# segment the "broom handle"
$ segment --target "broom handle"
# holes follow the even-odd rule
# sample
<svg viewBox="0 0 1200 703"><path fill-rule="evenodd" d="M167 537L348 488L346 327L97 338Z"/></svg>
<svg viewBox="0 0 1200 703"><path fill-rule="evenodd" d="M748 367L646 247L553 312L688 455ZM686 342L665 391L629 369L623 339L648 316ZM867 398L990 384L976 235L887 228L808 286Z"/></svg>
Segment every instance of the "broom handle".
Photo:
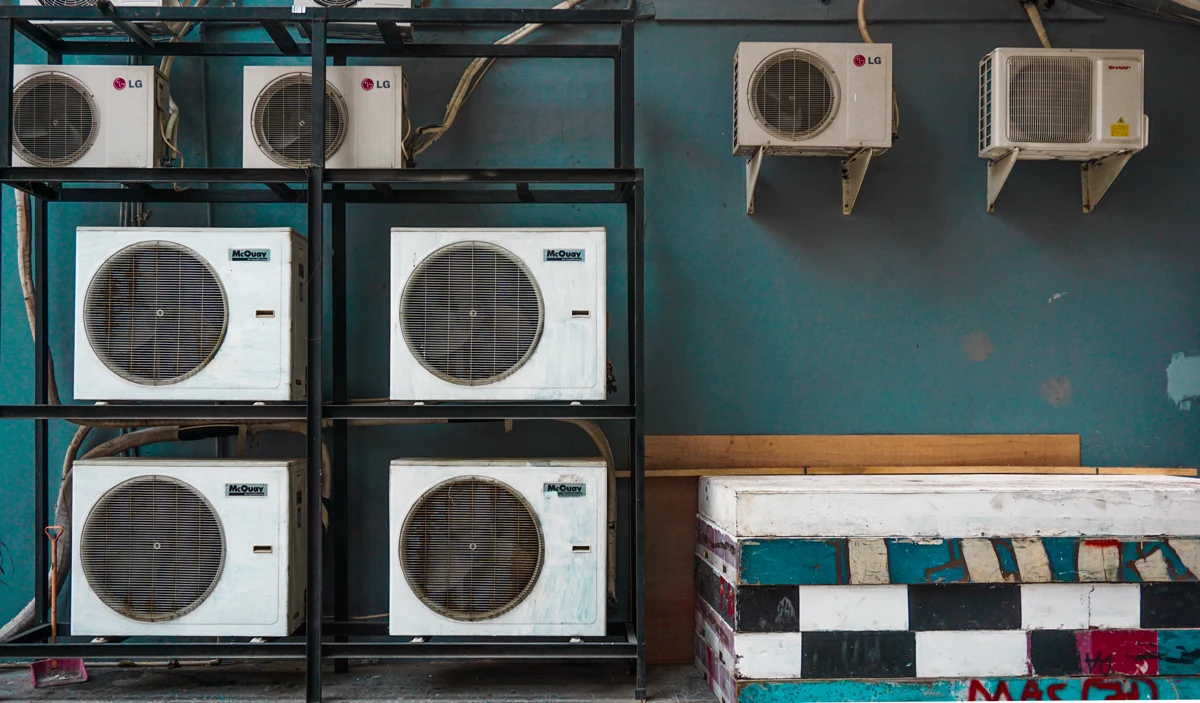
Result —
<svg viewBox="0 0 1200 703"><path fill-rule="evenodd" d="M62 526L46 526L45 531L51 542L51 558L50 597L51 602L50 615L51 632L50 643L55 644L57 640L57 542L63 531Z"/></svg>

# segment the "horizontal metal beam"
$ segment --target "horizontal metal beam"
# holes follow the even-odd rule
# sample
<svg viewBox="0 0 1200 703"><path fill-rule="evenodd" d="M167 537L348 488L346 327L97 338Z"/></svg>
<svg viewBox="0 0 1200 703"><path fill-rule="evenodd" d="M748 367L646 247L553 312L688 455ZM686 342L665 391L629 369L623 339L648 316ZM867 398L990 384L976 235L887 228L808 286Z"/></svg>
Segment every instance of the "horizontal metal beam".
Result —
<svg viewBox="0 0 1200 703"><path fill-rule="evenodd" d="M305 655L305 642L299 641L252 643L177 643L160 641L155 643L125 643L60 642L55 644L41 643L10 643L0 644L0 660L63 658L142 660L202 659L217 658L240 659L303 659Z"/></svg>
<svg viewBox="0 0 1200 703"><path fill-rule="evenodd" d="M173 420L295 420L305 418L305 404L249 405L224 404L220 405L203 404L185 405L181 404L93 405L0 405L0 419L36 419L41 418L75 420L152 420L156 419Z"/></svg>
<svg viewBox="0 0 1200 703"><path fill-rule="evenodd" d="M471 405L451 405L447 404L427 405L351 404L336 405L328 404L323 407L323 414L326 419L451 419L474 419L493 420L516 419L634 419L635 407L622 405L603 405L499 404L488 403Z"/></svg>
<svg viewBox="0 0 1200 703"><path fill-rule="evenodd" d="M307 183L307 177L304 169L173 168L36 168L17 167L13 168L0 168L0 182L91 183L146 183L169 184L229 183L257 184L268 183Z"/></svg>
<svg viewBox="0 0 1200 703"><path fill-rule="evenodd" d="M809 23L851 23L857 20L857 0L740 0L733 2L724 0L640 0L640 17L652 17L659 22L786 22ZM870 23L914 22L919 23L956 22L1028 22L1028 17L1018 0L905 0L901 2L868 2L867 15ZM1103 21L1104 16L1058 0L1041 14L1046 21Z"/></svg>
<svg viewBox="0 0 1200 703"><path fill-rule="evenodd" d="M326 201L359 204L389 204L404 203L447 204L451 203L466 204L600 204L625 202L626 196L623 190L609 189L545 189L529 190L529 198L522 198L516 190L484 189L392 189L386 184L377 184L377 188L371 190L361 189L346 189L340 193L327 191Z"/></svg>
<svg viewBox="0 0 1200 703"><path fill-rule="evenodd" d="M308 23L323 16L330 23L378 22L385 21L421 24L615 24L634 18L635 12L632 7L621 9L563 9L441 8L388 9L348 8L322 8L296 12L290 7L137 7L118 7L109 12L101 12L95 7L70 8L10 5L0 7L0 17L31 20L88 21L101 20L139 22L256 23L267 21Z"/></svg>
<svg viewBox="0 0 1200 703"><path fill-rule="evenodd" d="M327 183L362 184L380 183L443 184L492 183L505 184L610 184L635 183L641 180L641 172L637 169L543 168L539 169L328 169L325 174Z"/></svg>
<svg viewBox="0 0 1200 703"><path fill-rule="evenodd" d="M419 58L491 57L510 58L578 58L583 59L614 58L618 52L617 45L567 44L522 44L506 45L484 44L401 44L394 47L379 43L346 43L328 44L327 55L335 57L384 57L397 56ZM258 57L311 56L311 45L294 41L295 51L286 51L277 43L247 42L157 42L149 48L128 41L94 40L59 40L49 36L57 42L56 50L65 55L162 56L168 55L189 56L235 56Z"/></svg>

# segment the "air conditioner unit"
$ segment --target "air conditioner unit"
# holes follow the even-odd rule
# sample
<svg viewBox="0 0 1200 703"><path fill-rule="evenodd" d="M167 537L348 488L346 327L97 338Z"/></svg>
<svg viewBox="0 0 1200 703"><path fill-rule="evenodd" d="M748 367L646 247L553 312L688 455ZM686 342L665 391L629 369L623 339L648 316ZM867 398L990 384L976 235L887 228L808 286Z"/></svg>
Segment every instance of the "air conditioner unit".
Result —
<svg viewBox="0 0 1200 703"><path fill-rule="evenodd" d="M32 20L31 22L51 34L64 37L83 36L117 36L128 38L119 27L107 20L86 21ZM95 7L99 4L97 0L18 0L21 6L68 8L78 8ZM140 8L171 8L180 6L178 0L112 0L112 4L117 7ZM137 27L153 37L164 36L169 38L173 33L168 23L159 21L136 22ZM96 16L101 16L98 10Z"/></svg>
<svg viewBox="0 0 1200 703"><path fill-rule="evenodd" d="M65 8L97 7L98 0L19 0L20 6L35 6ZM110 0L115 7L179 7L178 0Z"/></svg>
<svg viewBox="0 0 1200 703"><path fill-rule="evenodd" d="M753 194L763 156L781 155L845 157L851 176L853 193L844 193L844 213L851 209L870 158L891 148L893 137L892 45L888 44L844 43L774 43L740 42L734 60L733 154L752 157L747 170L747 211L753 213Z"/></svg>
<svg viewBox="0 0 1200 703"><path fill-rule="evenodd" d="M303 620L306 572L306 493L303 460L268 460L111 458L77 461L73 467L71 635L96 636L285 636L291 634Z"/></svg>
<svg viewBox="0 0 1200 703"><path fill-rule="evenodd" d="M202 400L283 401L304 399L307 368L307 326L305 284L306 242L289 228L80 228L77 233L74 398L102 400Z"/></svg>
<svg viewBox="0 0 1200 703"><path fill-rule="evenodd" d="M602 228L558 229L396 229L392 230L391 343L391 399L414 401L459 400L602 400L607 397L606 314L606 231Z"/></svg>
<svg viewBox="0 0 1200 703"><path fill-rule="evenodd" d="M167 92L165 80L153 66L15 65L14 69L12 155L13 166L50 168L67 167L149 168L161 166L164 152L161 121L166 110Z"/></svg>
<svg viewBox="0 0 1200 703"><path fill-rule="evenodd" d="M1084 211L1093 206L1130 156L1148 145L1148 118L1143 114L1144 102L1143 73L1144 51L1133 50L1051 49L999 48L984 57L980 64L979 156L994 161L989 171L989 211L1016 159L1050 159L1091 162L1110 159L1106 168L1084 165ZM1089 193L1089 176L1095 179Z"/></svg>
<svg viewBox="0 0 1200 703"><path fill-rule="evenodd" d="M393 460L390 477L390 523L391 583L389 632L393 635L476 635L597 636L606 634L606 468L603 460Z"/></svg>
<svg viewBox="0 0 1200 703"><path fill-rule="evenodd" d="M366 168L389 169L405 167L407 162L403 141L406 130L407 83L400 66L332 66L327 68L325 108L325 155L327 168ZM295 66L246 66L244 73L243 168L304 168L311 161L311 68Z"/></svg>
<svg viewBox="0 0 1200 703"><path fill-rule="evenodd" d="M293 7L314 8L348 8L371 9L412 9L413 0L293 0ZM329 24L329 36L339 38L380 39L380 28L373 22L338 22ZM412 41L412 28L410 23L393 23L402 41Z"/></svg>

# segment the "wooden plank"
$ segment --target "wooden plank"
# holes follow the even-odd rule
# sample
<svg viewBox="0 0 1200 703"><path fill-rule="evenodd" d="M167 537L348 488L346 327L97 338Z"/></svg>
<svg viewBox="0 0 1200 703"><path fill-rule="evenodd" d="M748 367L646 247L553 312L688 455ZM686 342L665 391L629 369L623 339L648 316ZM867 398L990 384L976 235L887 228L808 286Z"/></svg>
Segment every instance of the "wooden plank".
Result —
<svg viewBox="0 0 1200 703"><path fill-rule="evenodd" d="M1154 468L1132 467L1099 467L1097 473L1104 475L1163 475L1193 477L1197 476L1197 469L1191 468Z"/></svg>
<svg viewBox="0 0 1200 703"><path fill-rule="evenodd" d="M916 467L890 466L866 466L864 467L812 467L806 472L811 475L899 474L1093 474L1098 473L1095 467L1051 466L942 466Z"/></svg>
<svg viewBox="0 0 1200 703"><path fill-rule="evenodd" d="M944 466L948 465L1047 466L1078 466L1080 461L1079 435L659 435L645 437L646 470L714 469L730 467L749 468L790 468L822 466Z"/></svg>
<svg viewBox="0 0 1200 703"><path fill-rule="evenodd" d="M646 590L647 600L646 637L648 661L653 664L686 663L692 662L695 601L693 578L693 556L695 552L698 493L697 478L657 478L647 486L645 507L646 523Z"/></svg>

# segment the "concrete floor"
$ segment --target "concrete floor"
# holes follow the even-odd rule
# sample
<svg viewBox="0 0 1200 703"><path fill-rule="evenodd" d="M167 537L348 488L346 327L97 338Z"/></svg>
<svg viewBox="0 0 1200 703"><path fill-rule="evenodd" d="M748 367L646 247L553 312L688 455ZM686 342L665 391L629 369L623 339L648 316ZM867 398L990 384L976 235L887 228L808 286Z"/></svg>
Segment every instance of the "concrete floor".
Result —
<svg viewBox="0 0 1200 703"><path fill-rule="evenodd" d="M432 701L451 703L483 701L524 703L581 701L586 703L633 700L633 680L625 663L524 663L488 661L475 663L400 663L356 662L349 674L333 674L331 666L326 669L324 695L325 702ZM303 667L300 662L231 662L212 666L185 666L180 668L91 666L88 683L44 689L31 688L28 668L0 670L0 701L127 701L132 703L206 701L303 701L305 693ZM651 667L648 685L648 698L665 703L715 703L702 675L692 666Z"/></svg>

